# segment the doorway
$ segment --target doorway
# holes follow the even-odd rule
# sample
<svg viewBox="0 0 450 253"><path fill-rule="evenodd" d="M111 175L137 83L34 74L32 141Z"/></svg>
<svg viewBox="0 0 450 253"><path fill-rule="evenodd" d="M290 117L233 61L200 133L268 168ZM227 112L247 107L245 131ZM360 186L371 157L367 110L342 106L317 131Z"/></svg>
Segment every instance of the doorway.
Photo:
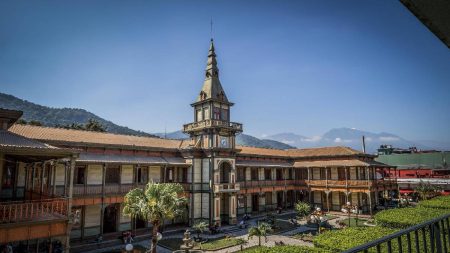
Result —
<svg viewBox="0 0 450 253"><path fill-rule="evenodd" d="M118 205L114 204L110 204L112 205L107 206L104 211L103 222L103 234L117 232L117 224L118 212L119 210Z"/></svg>

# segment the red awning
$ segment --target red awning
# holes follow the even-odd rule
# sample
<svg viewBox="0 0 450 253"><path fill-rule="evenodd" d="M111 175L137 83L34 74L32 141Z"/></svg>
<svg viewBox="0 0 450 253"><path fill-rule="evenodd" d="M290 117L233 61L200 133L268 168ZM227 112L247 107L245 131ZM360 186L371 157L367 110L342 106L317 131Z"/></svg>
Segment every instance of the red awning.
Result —
<svg viewBox="0 0 450 253"><path fill-rule="evenodd" d="M408 189L400 189L400 193L404 194L409 193L407 194L412 193L415 191Z"/></svg>
<svg viewBox="0 0 450 253"><path fill-rule="evenodd" d="M444 191L440 193L442 194L440 195L450 195L450 192Z"/></svg>

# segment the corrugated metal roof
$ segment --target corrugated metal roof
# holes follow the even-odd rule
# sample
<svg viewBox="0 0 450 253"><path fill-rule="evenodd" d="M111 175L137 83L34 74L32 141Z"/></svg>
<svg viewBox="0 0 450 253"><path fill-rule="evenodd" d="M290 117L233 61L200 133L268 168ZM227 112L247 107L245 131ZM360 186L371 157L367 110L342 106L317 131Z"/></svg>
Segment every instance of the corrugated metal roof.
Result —
<svg viewBox="0 0 450 253"><path fill-rule="evenodd" d="M81 153L77 161L81 162L100 163L111 163L134 164L166 164L167 162L161 157L153 157L139 156L117 155L94 154L92 153Z"/></svg>
<svg viewBox="0 0 450 253"><path fill-rule="evenodd" d="M391 165L396 166L400 169L449 169L450 157L450 152L435 152L431 153L420 153L402 154L380 155L375 159L376 161Z"/></svg>
<svg viewBox="0 0 450 253"><path fill-rule="evenodd" d="M262 161L240 160L236 160L236 166L249 167L274 167L285 168L292 167L293 165L293 164L286 162L276 162Z"/></svg>
<svg viewBox="0 0 450 253"><path fill-rule="evenodd" d="M186 161L182 158L172 157L157 157L141 156L119 155L96 154L92 153L81 153L77 160L78 162L101 163L114 163L129 164L152 165L167 165L165 164L174 165L186 165Z"/></svg>

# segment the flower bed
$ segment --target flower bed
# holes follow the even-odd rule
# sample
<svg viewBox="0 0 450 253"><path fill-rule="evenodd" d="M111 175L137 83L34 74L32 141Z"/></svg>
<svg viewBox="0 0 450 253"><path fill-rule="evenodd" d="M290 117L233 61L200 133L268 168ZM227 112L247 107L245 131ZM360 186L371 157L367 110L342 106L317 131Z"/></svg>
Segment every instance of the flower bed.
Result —
<svg viewBox="0 0 450 253"><path fill-rule="evenodd" d="M385 210L380 212L375 215L375 221L377 225L390 228L398 228L402 229L419 224L437 217L441 216L450 212L450 210L444 209L436 209L416 207L417 208L400 208Z"/></svg>

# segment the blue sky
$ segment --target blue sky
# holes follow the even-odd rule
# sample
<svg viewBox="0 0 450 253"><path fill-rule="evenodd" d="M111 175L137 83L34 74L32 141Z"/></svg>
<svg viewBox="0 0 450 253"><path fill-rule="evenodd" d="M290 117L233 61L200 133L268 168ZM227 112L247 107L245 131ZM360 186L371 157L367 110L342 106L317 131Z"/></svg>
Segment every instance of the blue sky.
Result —
<svg viewBox="0 0 450 253"><path fill-rule="evenodd" d="M193 114L190 106L201 88L210 34L210 18L214 19L214 36L222 82L228 97L235 103L232 120L244 123L245 132L257 136L282 132L293 132L308 136L319 135L334 127L349 127L376 132L391 132L412 140L424 139L450 141L450 51L398 1L372 1L0 1L0 92L8 93L33 102L53 107L72 107L83 108L119 124L150 132L174 131L180 129L182 124L192 121Z"/></svg>

